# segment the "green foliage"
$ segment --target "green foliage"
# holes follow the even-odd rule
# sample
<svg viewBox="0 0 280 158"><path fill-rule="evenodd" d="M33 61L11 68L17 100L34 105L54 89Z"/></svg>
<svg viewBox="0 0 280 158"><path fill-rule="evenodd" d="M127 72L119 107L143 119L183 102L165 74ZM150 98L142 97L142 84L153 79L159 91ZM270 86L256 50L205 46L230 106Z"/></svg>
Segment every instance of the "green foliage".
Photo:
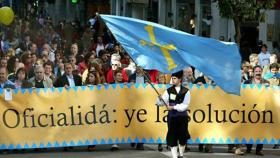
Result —
<svg viewBox="0 0 280 158"><path fill-rule="evenodd" d="M274 5L276 0L214 0L214 2L218 2L218 6L220 10L220 15L223 17L233 19L238 19L239 21L252 20L261 20L262 22L264 16L264 12L262 10L272 9Z"/></svg>

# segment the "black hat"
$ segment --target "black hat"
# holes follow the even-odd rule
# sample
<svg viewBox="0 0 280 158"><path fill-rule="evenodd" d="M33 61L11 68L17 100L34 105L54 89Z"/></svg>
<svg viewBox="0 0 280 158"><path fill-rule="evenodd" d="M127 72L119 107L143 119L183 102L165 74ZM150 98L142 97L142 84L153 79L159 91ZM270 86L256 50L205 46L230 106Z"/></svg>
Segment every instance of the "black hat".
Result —
<svg viewBox="0 0 280 158"><path fill-rule="evenodd" d="M179 79L181 79L183 76L183 71L181 71L183 70L179 71L175 73L174 73L170 76L174 76L178 78Z"/></svg>

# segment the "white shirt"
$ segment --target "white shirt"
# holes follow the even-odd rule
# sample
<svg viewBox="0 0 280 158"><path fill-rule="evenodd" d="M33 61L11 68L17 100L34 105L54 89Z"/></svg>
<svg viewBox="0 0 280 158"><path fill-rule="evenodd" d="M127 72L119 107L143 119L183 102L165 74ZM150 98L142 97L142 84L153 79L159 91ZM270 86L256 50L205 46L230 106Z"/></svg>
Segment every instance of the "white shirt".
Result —
<svg viewBox="0 0 280 158"><path fill-rule="evenodd" d="M135 83L144 84L144 76L138 76L136 73L136 78Z"/></svg>
<svg viewBox="0 0 280 158"><path fill-rule="evenodd" d="M55 55L54 50L51 50L49 53L48 59L52 62L56 61L55 60Z"/></svg>
<svg viewBox="0 0 280 158"><path fill-rule="evenodd" d="M97 21L93 18L89 19L89 22L92 27L95 23Z"/></svg>
<svg viewBox="0 0 280 158"><path fill-rule="evenodd" d="M259 65L263 68L265 66L270 64L270 53L268 51L265 53L261 52L258 56L258 65Z"/></svg>
<svg viewBox="0 0 280 158"><path fill-rule="evenodd" d="M75 83L74 80L73 75L71 76L67 75L67 79L69 84L69 87L75 87Z"/></svg>
<svg viewBox="0 0 280 158"><path fill-rule="evenodd" d="M185 95L183 102L179 104L176 104L174 107L174 109L180 112L182 112L186 110L187 110L188 106L189 108L190 98L190 91L188 91ZM165 103L168 104L169 104L169 95L167 91L167 89L162 96L161 96ZM157 101L156 105L162 106L165 105L161 100L157 99ZM175 87L177 93L179 93L179 92L181 88L182 87Z"/></svg>
<svg viewBox="0 0 280 158"><path fill-rule="evenodd" d="M104 50L105 49L103 44L98 44L96 48L96 53L99 58L99 52L100 50Z"/></svg>

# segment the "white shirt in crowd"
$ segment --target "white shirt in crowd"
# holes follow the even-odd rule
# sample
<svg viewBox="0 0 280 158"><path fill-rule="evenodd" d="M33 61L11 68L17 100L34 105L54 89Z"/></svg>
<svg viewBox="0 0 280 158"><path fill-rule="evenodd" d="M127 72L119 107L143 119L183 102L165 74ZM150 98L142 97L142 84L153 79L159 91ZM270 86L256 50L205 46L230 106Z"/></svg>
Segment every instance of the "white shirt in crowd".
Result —
<svg viewBox="0 0 280 158"><path fill-rule="evenodd" d="M48 59L52 62L56 61L55 60L55 52L54 54L55 50L51 50L49 53Z"/></svg>
<svg viewBox="0 0 280 158"><path fill-rule="evenodd" d="M265 66L270 64L270 53L268 51L265 53L261 52L258 56L258 65L259 65L263 68Z"/></svg>
<svg viewBox="0 0 280 158"><path fill-rule="evenodd" d="M92 27L95 23L97 21L93 18L89 19L89 22Z"/></svg>
<svg viewBox="0 0 280 158"><path fill-rule="evenodd" d="M136 79L135 83L144 84L144 76L140 76L136 74Z"/></svg>
<svg viewBox="0 0 280 158"><path fill-rule="evenodd" d="M73 75L69 76L71 75L67 75L67 79L69 84L69 87L75 87L75 83L74 80Z"/></svg>
<svg viewBox="0 0 280 158"><path fill-rule="evenodd" d="M190 91L188 91L185 95L183 102L180 104L176 104L174 107L174 109L180 112L182 112L186 110L187 110L188 106L189 108L190 100ZM169 104L169 98L174 100L177 99L173 97L168 94L167 90L163 93L162 98L166 104ZM164 106L165 104L159 99L157 99L156 105L159 105ZM177 93L179 93L179 92L181 88L180 85L179 87L175 87Z"/></svg>
<svg viewBox="0 0 280 158"><path fill-rule="evenodd" d="M100 50L104 50L105 49L103 44L98 44L96 48L96 53L99 58L99 52Z"/></svg>

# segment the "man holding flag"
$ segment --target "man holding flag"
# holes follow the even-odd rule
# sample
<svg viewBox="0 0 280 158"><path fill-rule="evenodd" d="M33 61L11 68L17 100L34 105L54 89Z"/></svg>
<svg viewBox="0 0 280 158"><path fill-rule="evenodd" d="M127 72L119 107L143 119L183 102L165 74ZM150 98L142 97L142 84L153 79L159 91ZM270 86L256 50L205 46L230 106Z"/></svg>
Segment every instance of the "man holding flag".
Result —
<svg viewBox="0 0 280 158"><path fill-rule="evenodd" d="M172 86L165 91L163 95L159 97L157 101L157 105L166 105L169 111L168 114L168 130L166 139L167 141L167 145L171 147L171 151L172 155L173 158L183 158L183 154L185 150L185 146L187 141L190 137L188 130L188 120L187 111L186 111L189 105L190 101L190 93L188 89L182 86L182 81L183 71L178 71L180 72L173 73L171 77L171 80ZM177 152L178 148L178 141L179 143L179 157Z"/></svg>

